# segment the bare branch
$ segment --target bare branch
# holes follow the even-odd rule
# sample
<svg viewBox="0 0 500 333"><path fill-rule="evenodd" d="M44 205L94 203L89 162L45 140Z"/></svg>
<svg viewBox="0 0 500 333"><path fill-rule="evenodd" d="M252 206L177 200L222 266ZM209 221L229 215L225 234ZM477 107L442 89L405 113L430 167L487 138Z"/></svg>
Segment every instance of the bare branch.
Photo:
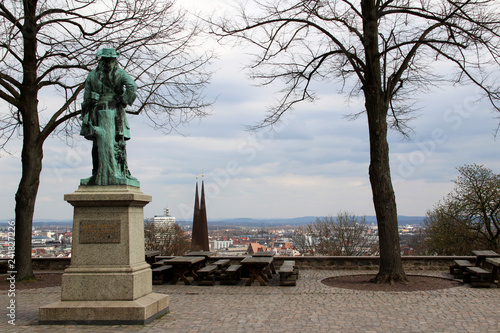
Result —
<svg viewBox="0 0 500 333"><path fill-rule="evenodd" d="M349 0L319 1L269 1L257 1L263 15L252 15L243 8L240 14L242 21L228 20L217 23L212 20L215 35L222 38L235 37L261 49L257 60L249 67L252 71L252 78L259 79L265 86L282 79L285 84L281 97L261 124L253 128L271 125L280 119L282 115L297 103L312 99L314 94L310 89L310 83L316 80L339 79L346 85L352 73L356 74L357 83L350 86L366 86L365 44L367 31L363 31L363 17L359 4ZM489 61L499 63L500 55L499 15L490 1L478 0L454 1L450 0L428 1L379 0L376 5L378 22L373 28L378 30L380 39L379 52L372 57L381 64L381 80L387 110L394 120L393 126L403 133L408 132L407 121L413 117L400 116L407 114L412 104L406 103L415 92L432 86L433 82L454 81L448 77L440 77L427 69L436 56L447 55L447 59L460 65L460 73L484 90L493 106L497 108L498 98L497 89L487 85L477 76L482 74L474 70L488 65L480 51L489 52ZM472 48L477 50L477 59L471 54Z"/></svg>
<svg viewBox="0 0 500 333"><path fill-rule="evenodd" d="M194 117L201 117L208 114L206 110L211 103L203 100L202 91L209 81L211 73L205 69L213 55L209 52L201 54L195 50L198 46L196 40L201 31L197 22L191 25L186 13L175 8L173 0L121 1L103 2L98 0L81 2L69 0L66 7L51 7L47 3L40 7L34 19L37 23L36 37L39 46L36 57L37 69L37 91L44 91L49 89L60 97L61 105L52 105L53 113L46 123L40 124L43 141L60 126L71 125L67 121L81 113L75 105L83 88L84 80L88 72L96 66L95 54L100 48L113 46L122 52L127 71L133 75L141 86L138 101L132 113L145 112L155 126L170 131L169 126L175 126ZM25 58L23 44L18 42L25 18L21 5L11 10L8 3L0 4L0 21L6 29L0 36L0 56L3 60L0 64L0 98L18 108L23 78L23 62ZM5 144L12 136L0 127L0 136ZM19 124L24 121L19 117Z"/></svg>

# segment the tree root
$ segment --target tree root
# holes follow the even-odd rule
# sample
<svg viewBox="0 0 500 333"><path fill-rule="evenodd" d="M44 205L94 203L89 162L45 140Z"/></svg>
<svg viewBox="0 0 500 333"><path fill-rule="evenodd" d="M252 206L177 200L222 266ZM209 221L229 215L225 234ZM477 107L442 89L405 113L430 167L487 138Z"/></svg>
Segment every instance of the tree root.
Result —
<svg viewBox="0 0 500 333"><path fill-rule="evenodd" d="M32 282L36 282L37 280L36 276L33 274L29 275L27 275L21 278L20 277L16 278L16 282L26 283L26 282L28 283Z"/></svg>
<svg viewBox="0 0 500 333"><path fill-rule="evenodd" d="M408 278L407 277L404 273L383 273L379 272L374 278L369 281L377 284L381 284L384 283L392 285L397 283L408 284L409 282Z"/></svg>

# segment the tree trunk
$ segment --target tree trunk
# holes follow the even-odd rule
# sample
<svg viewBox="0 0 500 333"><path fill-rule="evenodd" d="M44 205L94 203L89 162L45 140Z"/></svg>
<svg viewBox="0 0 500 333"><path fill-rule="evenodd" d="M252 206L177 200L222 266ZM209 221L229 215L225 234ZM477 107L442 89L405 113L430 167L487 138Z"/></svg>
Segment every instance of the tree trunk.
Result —
<svg viewBox="0 0 500 333"><path fill-rule="evenodd" d="M20 89L19 106L18 110L22 119L23 136L22 163L22 177L15 197L16 203L15 211L16 219L15 231L16 235L15 259L17 275L16 279L21 280L33 277L31 254L32 224L37 193L42 165L43 150L42 149L43 141L40 131L38 112L38 102L37 97L38 93L37 72L37 51L36 0L23 1L25 16L22 30L24 47L23 70L23 81Z"/></svg>
<svg viewBox="0 0 500 333"><path fill-rule="evenodd" d="M37 143L32 140L27 139L26 129L25 127L23 148L22 155L22 177L15 197L16 201L15 213L16 217L16 223L15 227L16 239L15 256L17 273L16 278L18 280L28 279L33 277L33 272L31 254L32 224L37 193L39 186L39 182L42 165L42 159L43 155L41 143Z"/></svg>
<svg viewBox="0 0 500 333"><path fill-rule="evenodd" d="M387 131L386 110L378 110L372 106L368 113L370 144L370 162L369 173L374 205L377 219L379 240L380 256L380 265L379 272L373 281L378 283L387 282L391 283L396 282L406 282L407 278L404 272L401 259L397 215L396 201L391 179L389 160L389 149L387 141Z"/></svg>
<svg viewBox="0 0 500 333"><path fill-rule="evenodd" d="M363 26L366 66L363 86L369 129L370 151L370 159L369 174L378 227L380 254L380 271L372 281L377 283L390 282L406 282L407 279L402 266L398 229L396 202L390 173L389 154L389 148L387 140L387 117L388 105L384 99L384 93L382 84L378 35L378 18L375 0L362 0Z"/></svg>

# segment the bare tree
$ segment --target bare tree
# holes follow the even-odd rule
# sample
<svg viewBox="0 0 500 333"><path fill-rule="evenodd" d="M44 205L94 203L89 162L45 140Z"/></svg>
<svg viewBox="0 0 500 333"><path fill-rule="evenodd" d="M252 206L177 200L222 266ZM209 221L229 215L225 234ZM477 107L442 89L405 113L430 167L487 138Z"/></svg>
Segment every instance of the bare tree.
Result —
<svg viewBox="0 0 500 333"><path fill-rule="evenodd" d="M9 0L0 2L0 98L9 105L9 110L1 110L0 125L0 149L6 149L6 145L16 134L23 137L22 160L22 175L16 196L16 267L18 280L32 276L31 255L31 229L42 164L44 142L52 134L71 135L81 110L77 101L84 87L85 77L96 64L95 54L103 46L116 48L122 53L121 64L134 79L139 87L137 101L132 114L146 113L156 127L169 131L180 123L205 115L205 103L201 94L211 75L204 67L212 56L208 53L200 54L195 39L199 33L198 24L191 24L185 13L175 8L174 0L146 0L142 1L122 0L60 0L56 1L36 0L13 1ZM59 98L59 105L51 104L42 110L38 103L41 95L46 92Z"/></svg>
<svg viewBox="0 0 500 333"><path fill-rule="evenodd" d="M450 255L466 255L476 248L496 250L500 249L500 174L494 174L492 170L480 165L472 164L457 168L460 174L455 181L455 189L432 209L427 214L425 222L427 237L427 245L431 251L439 254Z"/></svg>
<svg viewBox="0 0 500 333"><path fill-rule="evenodd" d="M241 16L214 23L214 33L221 37L236 37L238 41L247 42L260 49L252 66L254 78L266 85L281 80L285 85L282 97L258 127L273 125L296 103L314 100L313 83L318 80L342 83L342 89L352 87L349 95L363 94L366 108L355 115L367 114L370 146L369 175L378 226L380 251L380 268L374 282L405 282L407 279L402 266L398 234L396 201L391 179L387 133L390 126L407 136L409 129L407 122L411 117L412 98L416 93L446 79L458 84L469 82L476 84L498 111L500 92L491 65L498 69L500 24L498 2L481 0L263 0L255 2L257 8L241 6ZM456 70L453 76L440 75L439 67L450 63Z"/></svg>
<svg viewBox="0 0 500 333"><path fill-rule="evenodd" d="M150 221L146 221L144 228L145 228L145 246L146 250L155 250L160 251L160 255L169 256L177 256L186 254L190 249L190 241L184 230L176 223L169 226L160 226Z"/></svg>
<svg viewBox="0 0 500 333"><path fill-rule="evenodd" d="M315 250L314 245L312 241L312 237L309 233L308 226L303 227L299 227L293 234L291 238L294 248L298 250L302 255L308 254L311 255L315 255Z"/></svg>
<svg viewBox="0 0 500 333"><path fill-rule="evenodd" d="M411 235L407 241L408 246L413 249L413 251L414 255L421 256L430 255L435 254L435 252L431 252L427 246L426 241L426 232L424 228L418 228L413 235Z"/></svg>
<svg viewBox="0 0 500 333"><path fill-rule="evenodd" d="M368 228L365 217L358 217L346 212L339 212L335 218L331 216L322 218L317 218L315 222L306 226L307 234L311 238L311 242L316 254L332 256L355 256L369 254L373 248L374 240L368 232Z"/></svg>

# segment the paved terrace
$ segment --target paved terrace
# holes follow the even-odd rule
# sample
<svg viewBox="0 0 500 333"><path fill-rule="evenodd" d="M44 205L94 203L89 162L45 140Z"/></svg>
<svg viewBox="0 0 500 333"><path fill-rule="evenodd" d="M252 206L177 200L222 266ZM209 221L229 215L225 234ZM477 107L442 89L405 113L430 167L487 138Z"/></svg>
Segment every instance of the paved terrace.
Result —
<svg viewBox="0 0 500 333"><path fill-rule="evenodd" d="M16 326L9 325L5 314L8 298L4 290L1 295L2 316L0 320L0 332L94 332L103 330L107 332L330 332L500 332L500 288L477 289L467 286L431 291L407 292L383 292L359 291L329 287L322 284L320 280L333 276L351 274L366 274L366 271L316 270L302 270L296 287L262 286L187 286L183 284L153 286L153 292L170 294L170 313L144 326L37 326L38 307L60 300L61 291L60 287L16 291ZM415 274L449 277L448 273L432 271L420 271Z"/></svg>

